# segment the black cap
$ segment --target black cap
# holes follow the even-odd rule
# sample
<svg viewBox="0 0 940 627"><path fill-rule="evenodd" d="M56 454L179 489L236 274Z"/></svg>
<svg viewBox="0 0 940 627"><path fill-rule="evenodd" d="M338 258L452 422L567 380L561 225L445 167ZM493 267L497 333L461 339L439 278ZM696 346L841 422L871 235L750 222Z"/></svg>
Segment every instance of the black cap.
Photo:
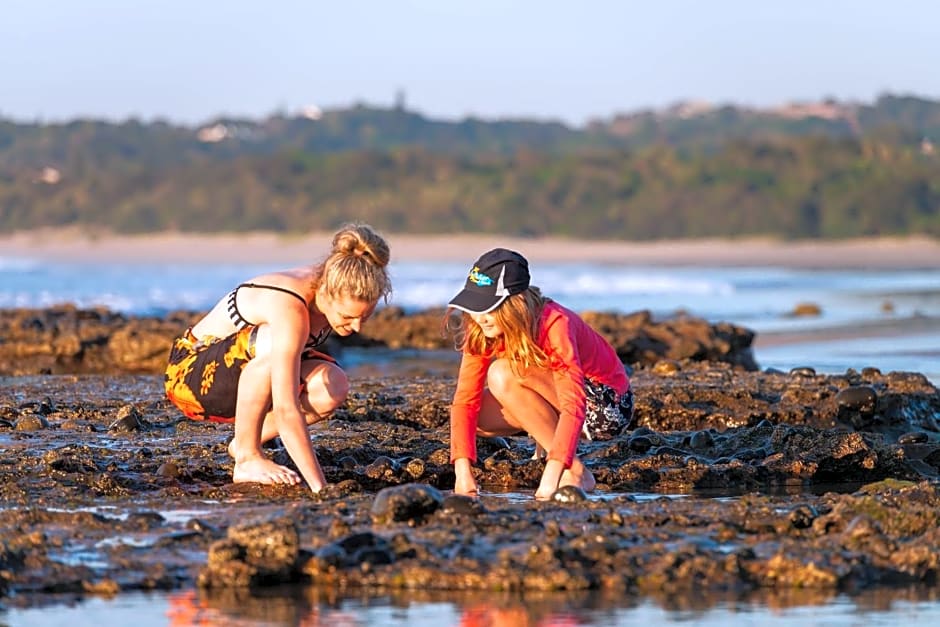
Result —
<svg viewBox="0 0 940 627"><path fill-rule="evenodd" d="M530 279L527 260L517 252L501 248L496 248L482 255L474 264L469 274L463 290L450 301L448 305L468 313L479 314L486 313L496 308L509 296L525 291L529 287Z"/></svg>

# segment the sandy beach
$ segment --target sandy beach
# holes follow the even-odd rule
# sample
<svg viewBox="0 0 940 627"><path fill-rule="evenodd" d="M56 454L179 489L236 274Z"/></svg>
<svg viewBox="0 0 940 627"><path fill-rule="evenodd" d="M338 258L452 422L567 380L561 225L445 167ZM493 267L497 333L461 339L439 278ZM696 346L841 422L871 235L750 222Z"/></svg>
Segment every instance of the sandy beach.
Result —
<svg viewBox="0 0 940 627"><path fill-rule="evenodd" d="M692 265L729 266L760 265L799 268L895 269L940 268L940 241L924 237L865 239L861 240L785 242L769 239L661 241L653 242L589 241L554 238L533 239L474 234L442 235L413 235L386 233L394 260L466 261L495 246L517 249L533 261L578 261L640 265L685 266ZM172 233L131 236L86 233L73 230L44 230L0 235L0 256L36 257L48 260L144 262L162 261L195 262L211 260L240 261L246 263L306 263L319 258L328 251L331 233L312 233L303 237L264 233L237 235L197 235Z"/></svg>

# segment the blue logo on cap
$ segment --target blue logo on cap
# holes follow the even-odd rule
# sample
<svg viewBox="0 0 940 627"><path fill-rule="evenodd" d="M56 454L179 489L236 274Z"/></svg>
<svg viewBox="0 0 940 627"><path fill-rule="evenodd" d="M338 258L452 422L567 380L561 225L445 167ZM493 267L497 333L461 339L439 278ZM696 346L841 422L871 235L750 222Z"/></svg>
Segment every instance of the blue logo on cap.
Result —
<svg viewBox="0 0 940 627"><path fill-rule="evenodd" d="M479 286L489 286L493 284L493 279L486 275L479 272L479 267L474 267L471 271L469 275L469 280L475 284Z"/></svg>

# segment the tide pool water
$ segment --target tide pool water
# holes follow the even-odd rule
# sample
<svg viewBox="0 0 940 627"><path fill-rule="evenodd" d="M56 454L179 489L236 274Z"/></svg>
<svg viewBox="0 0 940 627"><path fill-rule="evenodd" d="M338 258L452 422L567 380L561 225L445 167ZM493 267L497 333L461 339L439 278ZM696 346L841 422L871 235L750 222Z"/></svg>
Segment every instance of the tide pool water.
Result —
<svg viewBox="0 0 940 627"><path fill-rule="evenodd" d="M204 600L193 589L169 593L127 593L113 599L91 598L74 604L40 608L0 610L0 623L14 627L39 626L88 627L103 625L132 625L142 627L209 625L237 625L243 627L292 627L297 625L435 627L533 626L548 627L690 624L700 626L848 627L856 625L939 624L940 610L936 589L921 588L880 589L853 596L825 591L768 592L734 598L696 594L666 596L656 599L620 595L616 600L595 594L534 594L529 597L493 593L488 598L441 594L425 600L394 599L386 596L331 598L326 594L297 590L286 593L275 590L253 595L244 594L221 601Z"/></svg>
<svg viewBox="0 0 940 627"><path fill-rule="evenodd" d="M849 368L877 367L884 371L903 370L922 372L935 382L940 381L940 272L926 270L816 270L764 267L655 267L592 263L541 263L532 267L532 280L544 293L576 311L592 310L625 313L646 309L661 319L682 311L712 322L731 322L756 331L755 356L762 367L788 368L808 365L824 373L840 373ZM128 314L160 315L173 310L207 310L223 295L242 280L281 267L225 263L204 265L137 263L53 263L37 258L4 256L0 251L0 308L43 307L69 302L81 307L101 306ZM450 262L393 262L390 268L395 289L389 304L411 311L442 306L461 288L466 277L467 265ZM791 316L797 305L811 303L822 311L818 316Z"/></svg>

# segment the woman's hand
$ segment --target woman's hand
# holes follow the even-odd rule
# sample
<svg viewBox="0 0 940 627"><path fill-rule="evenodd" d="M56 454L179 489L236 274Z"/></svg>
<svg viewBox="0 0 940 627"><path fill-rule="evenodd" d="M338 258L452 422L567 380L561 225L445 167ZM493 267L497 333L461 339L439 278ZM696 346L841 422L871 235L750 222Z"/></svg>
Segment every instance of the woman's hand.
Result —
<svg viewBox="0 0 940 627"><path fill-rule="evenodd" d="M459 458L454 461L456 479L454 490L455 494L474 496L478 496L478 487L473 475L469 458Z"/></svg>
<svg viewBox="0 0 940 627"><path fill-rule="evenodd" d="M541 478L540 484L535 494L536 500L550 500L557 489L564 469L563 463L559 460L553 459L549 459L547 462Z"/></svg>

